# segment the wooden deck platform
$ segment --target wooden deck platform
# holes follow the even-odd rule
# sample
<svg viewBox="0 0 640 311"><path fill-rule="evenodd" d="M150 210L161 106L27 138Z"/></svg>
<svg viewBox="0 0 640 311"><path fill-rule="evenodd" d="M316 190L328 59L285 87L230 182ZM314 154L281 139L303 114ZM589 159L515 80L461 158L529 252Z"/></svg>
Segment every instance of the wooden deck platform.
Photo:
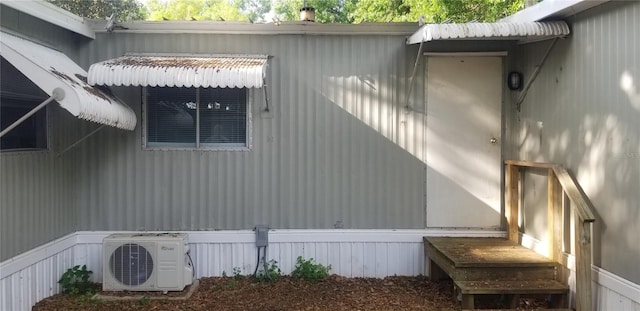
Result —
<svg viewBox="0 0 640 311"><path fill-rule="evenodd" d="M555 307L564 307L566 303L566 296L568 292L568 286L557 281L558 269L557 264L549 259L506 239L496 238L462 238L440 237L424 237L425 254L430 263L430 279L437 280L450 277L454 282L456 290L456 298L461 298L462 309L473 309L475 295L508 295L511 300L511 305L515 305L521 295L551 295Z"/></svg>

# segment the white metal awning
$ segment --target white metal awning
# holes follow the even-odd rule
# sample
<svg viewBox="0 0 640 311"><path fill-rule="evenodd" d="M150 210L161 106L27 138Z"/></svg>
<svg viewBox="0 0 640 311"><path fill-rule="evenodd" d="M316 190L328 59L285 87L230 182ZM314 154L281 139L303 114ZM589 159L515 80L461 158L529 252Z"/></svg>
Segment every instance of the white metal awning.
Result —
<svg viewBox="0 0 640 311"><path fill-rule="evenodd" d="M146 54L138 54L136 55L128 55L94 64L89 68L88 79L89 84L94 85L169 87L224 87L247 88L259 88L263 86L268 56L264 55L253 56L231 55L178 55L162 56Z"/></svg>
<svg viewBox="0 0 640 311"><path fill-rule="evenodd" d="M0 38L1 45L0 55L13 65L23 74L46 93L52 97L55 88L63 91L65 97L57 102L73 115L79 118L127 130L133 130L136 125L136 116L132 109L123 103L106 88L98 88L90 86L86 81L87 74L83 69L62 53L41 45L1 31Z"/></svg>
<svg viewBox="0 0 640 311"><path fill-rule="evenodd" d="M510 23L506 22L486 23L474 23L428 24L424 25L407 39L406 44L414 44L424 42L448 40L512 40L522 42L527 42L544 40L556 37L563 37L569 35L570 31L568 25L563 21L553 21L551 22L524 22Z"/></svg>

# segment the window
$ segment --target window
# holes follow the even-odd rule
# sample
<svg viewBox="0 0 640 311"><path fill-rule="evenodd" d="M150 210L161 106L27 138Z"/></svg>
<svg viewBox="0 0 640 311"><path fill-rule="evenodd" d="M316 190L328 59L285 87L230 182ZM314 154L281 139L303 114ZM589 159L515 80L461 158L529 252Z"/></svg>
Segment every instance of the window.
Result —
<svg viewBox="0 0 640 311"><path fill-rule="evenodd" d="M38 150L47 148L46 113L46 109L42 109L27 119L10 131L5 134L0 140L0 149L4 151L7 150ZM37 106L44 100L22 99L2 95L0 98L0 128L3 130Z"/></svg>
<svg viewBox="0 0 640 311"><path fill-rule="evenodd" d="M247 88L170 88L156 87L154 88L146 88L146 146L152 148L158 147L177 148L209 149L232 148L248 148L248 118Z"/></svg>
<svg viewBox="0 0 640 311"><path fill-rule="evenodd" d="M46 94L42 91L4 58L0 58L0 131L5 129L47 99ZM0 140L0 150L5 151L32 150L39 150L47 148L47 125L46 106L24 121L15 128L5 134Z"/></svg>

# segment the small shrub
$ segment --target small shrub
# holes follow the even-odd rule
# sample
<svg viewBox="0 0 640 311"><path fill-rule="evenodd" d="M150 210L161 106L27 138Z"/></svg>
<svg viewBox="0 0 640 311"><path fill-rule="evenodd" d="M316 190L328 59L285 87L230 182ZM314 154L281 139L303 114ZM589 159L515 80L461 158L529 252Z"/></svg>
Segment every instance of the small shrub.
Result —
<svg viewBox="0 0 640 311"><path fill-rule="evenodd" d="M273 260L270 260L267 264L267 271L264 270L264 269L257 272L256 277L260 282L268 282L275 281L280 278L281 274L281 270L280 269L277 265L277 261Z"/></svg>
<svg viewBox="0 0 640 311"><path fill-rule="evenodd" d="M93 294L94 290L93 283L89 282L90 277L93 272L87 269L85 264L81 266L77 265L72 268L68 269L62 276L58 283L62 285L63 291L65 293L76 296L83 295L89 295Z"/></svg>
<svg viewBox="0 0 640 311"><path fill-rule="evenodd" d="M243 277L242 272L240 267L234 267L233 270L233 278L237 280L242 278Z"/></svg>
<svg viewBox="0 0 640 311"><path fill-rule="evenodd" d="M314 263L313 258L306 260L305 261L300 255L297 259L296 265L291 275L292 277L297 278L313 281L321 280L326 278L329 276L329 272L331 268L331 265L325 266L319 263Z"/></svg>

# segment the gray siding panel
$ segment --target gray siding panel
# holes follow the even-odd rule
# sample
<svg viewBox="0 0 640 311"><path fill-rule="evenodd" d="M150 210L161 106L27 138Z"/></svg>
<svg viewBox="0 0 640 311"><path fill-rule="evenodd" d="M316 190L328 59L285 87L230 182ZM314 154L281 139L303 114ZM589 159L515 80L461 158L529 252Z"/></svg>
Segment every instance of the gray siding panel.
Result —
<svg viewBox="0 0 640 311"><path fill-rule="evenodd" d="M19 154L0 153L0 227L2 231L0 235L0 262L23 252L74 231L76 221L73 208L69 200L69 184L65 181L67 173L65 161L55 157L52 152L27 152Z"/></svg>
<svg viewBox="0 0 640 311"><path fill-rule="evenodd" d="M572 36L564 40L560 40L531 89L519 113L512 114L507 131L515 134L511 143L512 148L507 154L520 159L561 163L572 171L596 207L599 217L595 227L594 261L600 267L640 284L640 272L637 268L637 260L640 256L640 245L637 240L640 235L640 137L640 69L640 2L610 2L572 17ZM527 78L541 58L549 42L521 46L512 60ZM543 208L526 216L534 219L547 217ZM544 238L544 232L534 232L533 225L524 228L533 232L539 238ZM547 189L543 187L542 193L538 193L538 198L544 198ZM528 202L536 201L530 197Z"/></svg>
<svg viewBox="0 0 640 311"><path fill-rule="evenodd" d="M73 163L70 158L57 157L56 153L61 147L72 143L77 134L66 131L62 125L68 122L82 122L74 118L55 104L47 106L50 150L39 152L0 152L0 262L23 252L75 231L76 216L73 201L73 193L69 187ZM0 4L0 24L5 31L15 33L65 53L72 59L75 55L75 47L77 36L59 27L53 27L47 23Z"/></svg>
<svg viewBox="0 0 640 311"><path fill-rule="evenodd" d="M418 47L405 47L403 36L247 35L110 33L97 35L97 40L79 53L83 65L121 56L126 52L270 54L267 80L271 112L263 113L264 101L261 90L253 91L252 114L253 150L246 152L203 151L143 151L141 126L132 132L104 129L70 152L78 167L75 179L78 230L176 230L245 229L264 223L276 228L425 228L424 201L425 163L421 160L424 156L424 115L417 111L403 111L408 78ZM141 121L141 88L116 88L120 97L132 106ZM412 102L424 103L421 85L423 78L418 77Z"/></svg>

